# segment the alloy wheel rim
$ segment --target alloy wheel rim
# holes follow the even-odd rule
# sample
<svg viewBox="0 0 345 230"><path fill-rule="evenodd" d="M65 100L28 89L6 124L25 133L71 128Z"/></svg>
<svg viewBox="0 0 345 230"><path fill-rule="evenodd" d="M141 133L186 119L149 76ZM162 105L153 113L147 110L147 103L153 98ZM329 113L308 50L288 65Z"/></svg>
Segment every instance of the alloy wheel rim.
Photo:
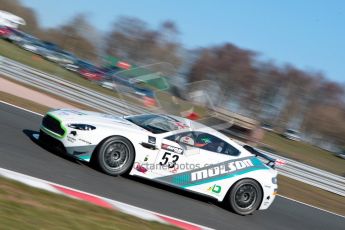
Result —
<svg viewBox="0 0 345 230"><path fill-rule="evenodd" d="M256 187L251 184L244 184L237 189L235 195L235 202L237 206L238 207L242 209L251 209L256 202L257 198L258 194L257 196L258 191L257 191Z"/></svg>
<svg viewBox="0 0 345 230"><path fill-rule="evenodd" d="M114 171L120 170L125 165L128 160L129 156L129 149L127 145L125 143L121 142L112 142L105 148L104 157L104 161L105 165L109 170Z"/></svg>

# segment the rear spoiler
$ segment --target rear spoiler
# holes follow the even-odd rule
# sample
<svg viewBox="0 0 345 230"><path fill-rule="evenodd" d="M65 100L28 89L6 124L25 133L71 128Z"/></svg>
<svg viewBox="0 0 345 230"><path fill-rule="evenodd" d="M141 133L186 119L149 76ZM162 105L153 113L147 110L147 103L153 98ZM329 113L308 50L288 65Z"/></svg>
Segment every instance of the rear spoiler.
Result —
<svg viewBox="0 0 345 230"><path fill-rule="evenodd" d="M253 154L257 157L260 157L268 161L266 164L268 166L274 169L276 165L275 166L276 160L277 159L274 159L258 151L252 147L248 145L244 145L243 148L244 148L248 151Z"/></svg>

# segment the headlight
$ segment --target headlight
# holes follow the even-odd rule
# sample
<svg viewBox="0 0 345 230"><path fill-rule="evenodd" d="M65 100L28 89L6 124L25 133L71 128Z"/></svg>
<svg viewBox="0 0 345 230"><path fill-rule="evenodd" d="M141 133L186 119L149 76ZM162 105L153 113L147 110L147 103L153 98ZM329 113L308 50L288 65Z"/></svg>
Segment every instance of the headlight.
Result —
<svg viewBox="0 0 345 230"><path fill-rule="evenodd" d="M95 129L97 128L91 125L85 124L68 124L67 126L71 128L79 130L90 131Z"/></svg>

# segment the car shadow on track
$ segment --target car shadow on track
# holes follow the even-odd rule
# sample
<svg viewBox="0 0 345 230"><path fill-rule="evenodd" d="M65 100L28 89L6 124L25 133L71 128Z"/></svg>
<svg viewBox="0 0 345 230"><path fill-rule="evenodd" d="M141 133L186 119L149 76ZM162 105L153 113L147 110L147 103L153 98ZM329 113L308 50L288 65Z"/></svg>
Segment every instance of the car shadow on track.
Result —
<svg viewBox="0 0 345 230"><path fill-rule="evenodd" d="M49 145L42 142L38 139L39 135L39 133L40 132L31 130L25 129L21 131L33 142L33 143L37 145L41 148L57 156L70 161L74 163L81 164L81 162L74 158L66 154L64 154L64 152L56 146Z"/></svg>
<svg viewBox="0 0 345 230"><path fill-rule="evenodd" d="M205 196L200 194L196 194L191 192L157 182L143 178L125 175L121 176L132 181L150 186L157 189L163 190L167 192L175 194L195 200L200 201L209 205L216 206L220 208L228 210L224 203L220 203L216 200L210 197ZM35 144L46 151L57 156L76 164L88 166L91 169L99 171L93 164L86 162L81 161L67 154L56 146L49 145L44 143L39 140L39 132L32 130L24 129L22 132ZM108 176L105 173L104 176Z"/></svg>
<svg viewBox="0 0 345 230"><path fill-rule="evenodd" d="M225 202L226 197L225 197L223 202L220 202L214 198L204 195L198 193L194 193L190 191L184 190L183 189L167 185L154 181L148 179L135 176L126 175L122 176L122 177L141 184L148 185L156 189L162 190L166 192L172 193L180 196L195 200L196 201L201 202L207 205L212 206L224 211L230 215L233 215L244 218L253 215L253 213L246 216L244 216L237 214L230 209L226 201Z"/></svg>

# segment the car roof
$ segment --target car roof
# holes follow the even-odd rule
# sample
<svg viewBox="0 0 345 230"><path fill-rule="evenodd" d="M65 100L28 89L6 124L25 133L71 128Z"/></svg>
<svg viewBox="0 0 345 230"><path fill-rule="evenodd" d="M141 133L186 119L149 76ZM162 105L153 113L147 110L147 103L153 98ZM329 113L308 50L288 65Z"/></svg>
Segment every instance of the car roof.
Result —
<svg viewBox="0 0 345 230"><path fill-rule="evenodd" d="M172 115L167 115L177 120L181 121L189 125L189 128L181 129L173 131L167 133L163 133L164 136L168 136L172 135L189 131L202 132L207 133L214 136L219 138L227 142L241 151L241 153L245 152L249 152L240 145L240 144L236 142L232 139L218 131L212 128L198 122L190 120L191 119L183 118L178 116Z"/></svg>
<svg viewBox="0 0 345 230"><path fill-rule="evenodd" d="M190 120L190 119L177 116L173 115L159 114L163 116L168 116L177 120L187 125L188 127L172 131L163 134L167 134L169 133L171 135L175 134L189 131L202 132L208 133L224 140L230 140L230 138L218 131L212 128L200 123L196 121Z"/></svg>

